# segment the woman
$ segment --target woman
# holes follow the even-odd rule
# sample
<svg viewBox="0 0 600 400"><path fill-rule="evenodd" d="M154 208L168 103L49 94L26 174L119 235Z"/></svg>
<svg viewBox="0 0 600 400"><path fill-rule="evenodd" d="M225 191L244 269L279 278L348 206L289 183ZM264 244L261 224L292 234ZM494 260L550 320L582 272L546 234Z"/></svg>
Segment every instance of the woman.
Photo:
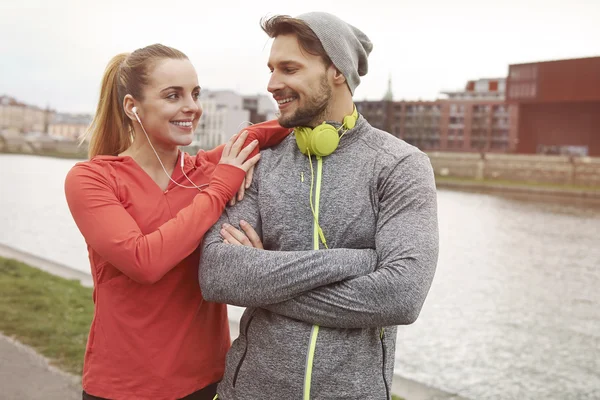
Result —
<svg viewBox="0 0 600 400"><path fill-rule="evenodd" d="M104 74L97 111L90 129L89 161L76 164L66 177L65 192L71 213L87 243L94 285L95 310L86 349L83 374L83 399L212 399L224 369L225 356L230 344L226 305L203 302L198 282L199 245L205 232L216 222L227 204L241 187L238 199L242 198L245 178L251 179L251 172L259 157L256 146L266 147L282 140L290 132L274 122L259 124L234 137L224 146L192 156L180 151L179 146L189 145L202 112L198 99L200 92L196 71L183 52L161 45L153 45L112 58Z"/></svg>

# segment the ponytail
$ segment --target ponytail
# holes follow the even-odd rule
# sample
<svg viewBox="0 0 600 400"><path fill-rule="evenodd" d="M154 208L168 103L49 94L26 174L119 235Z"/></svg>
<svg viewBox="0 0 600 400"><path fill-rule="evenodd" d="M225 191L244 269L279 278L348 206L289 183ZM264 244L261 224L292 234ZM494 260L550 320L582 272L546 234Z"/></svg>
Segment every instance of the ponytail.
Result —
<svg viewBox="0 0 600 400"><path fill-rule="evenodd" d="M110 155L115 156L126 149L131 144L130 133L131 125L125 116L123 108L122 100L119 95L120 75L121 64L126 60L128 53L122 53L112 58L106 67L102 81L100 92L100 97L94 118L86 133L86 137L90 138L88 153L90 159L98 155Z"/></svg>

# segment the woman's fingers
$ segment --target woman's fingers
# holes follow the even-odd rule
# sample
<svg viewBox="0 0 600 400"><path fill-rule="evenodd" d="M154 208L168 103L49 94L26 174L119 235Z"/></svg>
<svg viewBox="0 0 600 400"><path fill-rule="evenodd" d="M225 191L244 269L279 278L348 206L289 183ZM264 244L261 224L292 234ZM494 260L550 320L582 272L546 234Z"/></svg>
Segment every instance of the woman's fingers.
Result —
<svg viewBox="0 0 600 400"><path fill-rule="evenodd" d="M253 157L245 161L241 166L241 167L244 171L248 171L251 167L255 166L258 161L260 160L261 154L259 153Z"/></svg>
<svg viewBox="0 0 600 400"><path fill-rule="evenodd" d="M247 146L241 150L237 156L237 159L242 163L247 159L249 155L253 152L258 145L258 140L254 140Z"/></svg>
<svg viewBox="0 0 600 400"><path fill-rule="evenodd" d="M252 182L255 165L252 165L248 170L246 173L246 179L245 177L246 186L245 184L246 189L249 188Z"/></svg>
<svg viewBox="0 0 600 400"><path fill-rule="evenodd" d="M222 153L222 157L226 157L230 155L231 149L233 145L237 139L238 138L238 134L236 133L229 139L225 145L225 146Z"/></svg>
<svg viewBox="0 0 600 400"><path fill-rule="evenodd" d="M238 158L241 152L245 150L251 146L248 146L242 150L242 148L245 142L248 135L248 131L243 131L237 138L233 144L231 148L231 150L230 155L236 158Z"/></svg>
<svg viewBox="0 0 600 400"><path fill-rule="evenodd" d="M237 201L241 201L244 198L246 185L245 180L246 179L244 179L237 194Z"/></svg>

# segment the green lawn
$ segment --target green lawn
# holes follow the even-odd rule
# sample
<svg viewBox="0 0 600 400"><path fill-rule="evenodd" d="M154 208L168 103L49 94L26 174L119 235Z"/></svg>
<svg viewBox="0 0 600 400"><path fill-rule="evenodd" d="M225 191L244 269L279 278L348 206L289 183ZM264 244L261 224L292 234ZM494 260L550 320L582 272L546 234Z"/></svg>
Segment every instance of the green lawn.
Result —
<svg viewBox="0 0 600 400"><path fill-rule="evenodd" d="M5 335L14 337L21 342L29 345L51 360L52 364L66 371L76 374L81 374L84 354L87 337L93 313L92 289L81 286L79 282L63 279L14 260L0 257L0 329Z"/></svg>

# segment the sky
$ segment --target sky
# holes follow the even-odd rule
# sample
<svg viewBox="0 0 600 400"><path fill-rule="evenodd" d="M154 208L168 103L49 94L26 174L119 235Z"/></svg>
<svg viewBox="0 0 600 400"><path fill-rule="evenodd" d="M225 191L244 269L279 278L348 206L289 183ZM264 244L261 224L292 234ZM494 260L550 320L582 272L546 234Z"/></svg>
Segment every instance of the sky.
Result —
<svg viewBox="0 0 600 400"><path fill-rule="evenodd" d="M172 46L187 54L198 72L200 86L210 90L230 89L245 94L265 94L269 75L267 64L270 42L258 24L262 17L277 14L297 15L309 11L325 11L335 14L364 31L375 45L369 59L369 72L355 92L355 100L379 100L385 93L391 75L394 100L431 100L441 97L440 91L463 89L468 80L490 77L506 77L509 64L572 58L600 56L600 0L359 0L313 0L293 1L249 0L245 1L133 0L0 0L0 93L14 97L23 102L41 107L49 106L59 112L93 113L97 103L103 70L112 56L156 43Z"/></svg>

